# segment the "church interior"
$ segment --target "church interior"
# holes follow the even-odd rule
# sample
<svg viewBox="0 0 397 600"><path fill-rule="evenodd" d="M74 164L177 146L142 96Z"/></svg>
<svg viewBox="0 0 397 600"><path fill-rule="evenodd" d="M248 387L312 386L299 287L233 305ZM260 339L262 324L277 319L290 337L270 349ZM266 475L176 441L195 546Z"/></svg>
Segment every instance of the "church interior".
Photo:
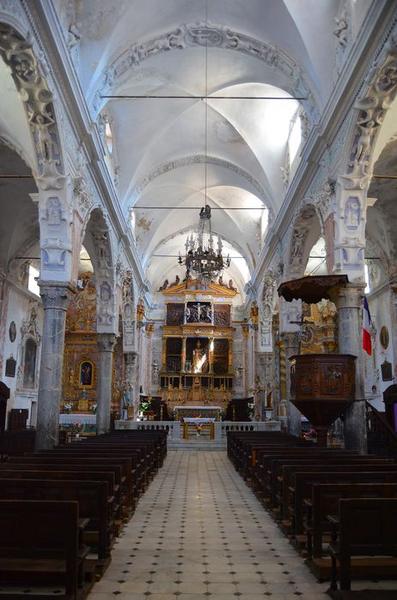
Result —
<svg viewBox="0 0 397 600"><path fill-rule="evenodd" d="M387 0L0 0L0 598L60 597L66 600L137 600L260 599L396 599L397 595L397 210L397 48L397 2Z"/></svg>

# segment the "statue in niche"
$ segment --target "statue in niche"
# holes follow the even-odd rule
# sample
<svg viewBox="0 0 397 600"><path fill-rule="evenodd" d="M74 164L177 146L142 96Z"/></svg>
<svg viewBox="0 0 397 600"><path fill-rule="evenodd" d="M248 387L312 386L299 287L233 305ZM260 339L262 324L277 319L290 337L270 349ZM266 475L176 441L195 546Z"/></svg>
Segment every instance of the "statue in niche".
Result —
<svg viewBox="0 0 397 600"><path fill-rule="evenodd" d="M47 201L47 225L59 225L61 222L62 213L59 198L49 198Z"/></svg>
<svg viewBox="0 0 397 600"><path fill-rule="evenodd" d="M291 253L291 259L298 258L302 257L302 248L305 236L305 232L295 229L293 235Z"/></svg>
<svg viewBox="0 0 397 600"><path fill-rule="evenodd" d="M141 325L144 320L145 316L145 310L144 303L142 298L140 298L138 303L137 306L137 320Z"/></svg>
<svg viewBox="0 0 397 600"><path fill-rule="evenodd" d="M38 138L37 140L40 151L45 160L50 160L53 155L57 155L58 149L56 142L52 138L49 128L49 124L43 115L39 114L36 116L37 134Z"/></svg>
<svg viewBox="0 0 397 600"><path fill-rule="evenodd" d="M124 316L126 320L130 320L132 317L132 308L130 303L127 303L124 308Z"/></svg>
<svg viewBox="0 0 397 600"><path fill-rule="evenodd" d="M103 302L109 302L109 301L111 297L111 289L108 283L106 282L105 282L101 284L100 291L100 300Z"/></svg>
<svg viewBox="0 0 397 600"><path fill-rule="evenodd" d="M359 226L361 213L361 207L359 199L356 197L350 197L346 202L344 214L345 224L348 229L355 229Z"/></svg>
<svg viewBox="0 0 397 600"><path fill-rule="evenodd" d="M250 314L250 318L253 325L256 326L258 325L259 317L259 311L257 303L254 301L251 306Z"/></svg>
<svg viewBox="0 0 397 600"><path fill-rule="evenodd" d="M196 373L203 373L204 371L204 366L206 362L206 356L204 350L201 346L200 340L197 340L196 347L193 351L193 357L192 361L193 365L193 372Z"/></svg>

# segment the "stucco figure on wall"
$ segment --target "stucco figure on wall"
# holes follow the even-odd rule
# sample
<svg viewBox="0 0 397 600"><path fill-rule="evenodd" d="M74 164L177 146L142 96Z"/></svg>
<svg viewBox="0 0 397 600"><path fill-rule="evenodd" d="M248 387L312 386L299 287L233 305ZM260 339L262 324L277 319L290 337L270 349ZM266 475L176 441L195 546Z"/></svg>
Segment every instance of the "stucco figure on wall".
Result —
<svg viewBox="0 0 397 600"><path fill-rule="evenodd" d="M349 229L357 229L360 223L361 211L361 205L358 197L349 197L346 202L344 214L344 218L345 226Z"/></svg>

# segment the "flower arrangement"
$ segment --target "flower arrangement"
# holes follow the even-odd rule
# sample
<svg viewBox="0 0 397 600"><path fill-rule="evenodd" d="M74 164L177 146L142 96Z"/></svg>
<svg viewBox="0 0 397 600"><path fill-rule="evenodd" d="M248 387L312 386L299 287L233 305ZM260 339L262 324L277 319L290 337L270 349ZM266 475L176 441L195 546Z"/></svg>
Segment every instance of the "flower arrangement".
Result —
<svg viewBox="0 0 397 600"><path fill-rule="evenodd" d="M66 413L70 413L73 408L73 404L70 402L65 402L64 405L64 412Z"/></svg>
<svg viewBox="0 0 397 600"><path fill-rule="evenodd" d="M93 404L92 402L90 409L91 407L91 412L94 414L96 414L97 410L97 404L95 401Z"/></svg>

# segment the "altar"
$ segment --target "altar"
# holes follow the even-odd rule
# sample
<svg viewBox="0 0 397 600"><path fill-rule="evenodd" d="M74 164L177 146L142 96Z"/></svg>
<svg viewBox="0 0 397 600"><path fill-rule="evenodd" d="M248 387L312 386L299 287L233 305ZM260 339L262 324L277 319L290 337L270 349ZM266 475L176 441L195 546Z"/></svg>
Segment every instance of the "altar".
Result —
<svg viewBox="0 0 397 600"><path fill-rule="evenodd" d="M188 406L184 405L182 406L175 406L174 411L175 419L180 421L181 420L198 420L202 419L206 421L212 420L213 421L220 421L222 412L222 407L218 406L210 406L192 405Z"/></svg>

